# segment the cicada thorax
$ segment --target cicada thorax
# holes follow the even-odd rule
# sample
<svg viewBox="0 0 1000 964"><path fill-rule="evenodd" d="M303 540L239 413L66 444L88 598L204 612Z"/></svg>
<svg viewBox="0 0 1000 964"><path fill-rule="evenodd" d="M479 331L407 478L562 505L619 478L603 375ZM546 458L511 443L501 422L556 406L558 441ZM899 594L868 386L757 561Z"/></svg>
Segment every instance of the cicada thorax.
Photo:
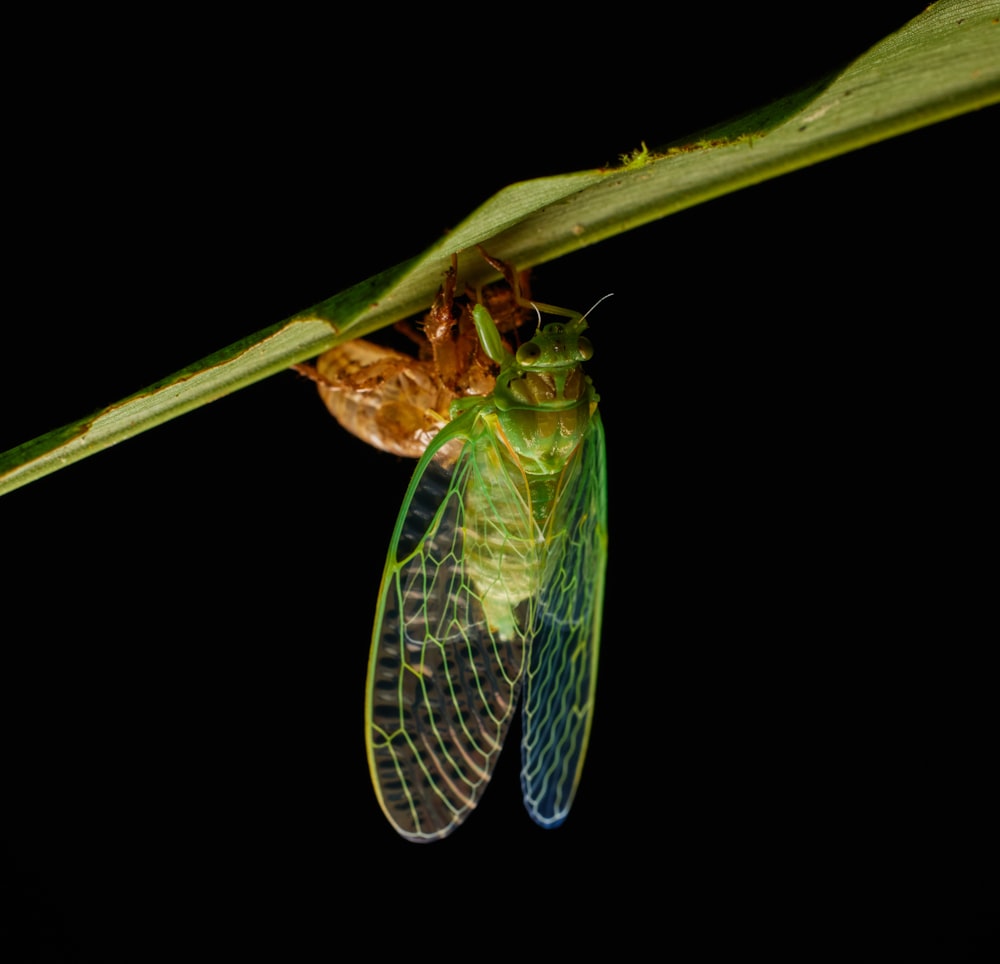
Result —
<svg viewBox="0 0 1000 964"><path fill-rule="evenodd" d="M455 267L450 269L430 311L418 323L403 322L396 328L417 346L416 356L361 338L333 348L318 358L315 367L296 364L295 369L313 379L328 410L346 430L377 448L403 457L418 458L451 416L452 403L463 398L488 395L493 389L499 366L484 353L472 315L472 306L481 302L501 317L500 332L509 334L533 315L523 301L527 285L527 273L516 276L505 264L495 263L509 279L457 297Z"/></svg>
<svg viewBox="0 0 1000 964"><path fill-rule="evenodd" d="M488 409L481 416L491 429L482 434L477 455L478 484L468 488L465 505L464 546L466 572L471 576L491 626L496 626L503 638L511 639L532 622L530 607L545 577L543 562L549 543L552 507L558 503L567 467L573 464L573 454L586 435L598 399L580 364L593 354L588 340L581 335L585 322L580 317L570 324L553 323L543 328L502 365ZM490 482L503 478L502 485Z"/></svg>

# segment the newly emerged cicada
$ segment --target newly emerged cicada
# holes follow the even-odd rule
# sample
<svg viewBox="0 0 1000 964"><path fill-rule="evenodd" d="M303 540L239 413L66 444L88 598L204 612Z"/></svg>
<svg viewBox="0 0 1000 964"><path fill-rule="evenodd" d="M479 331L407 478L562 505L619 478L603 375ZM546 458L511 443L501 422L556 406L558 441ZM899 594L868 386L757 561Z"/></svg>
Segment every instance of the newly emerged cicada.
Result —
<svg viewBox="0 0 1000 964"><path fill-rule="evenodd" d="M487 393L455 394L423 451L405 496L390 543L379 594L370 651L365 716L368 763L379 803L394 828L409 841L424 842L444 838L467 818L487 786L518 704L522 707L521 780L524 804L532 819L543 827L556 827L567 817L580 779L593 716L607 548L605 442L596 393L581 365L593 355L584 314L540 304L533 309L567 319L542 326L514 351L506 345L487 306L477 302L469 312L483 356L493 365Z"/></svg>

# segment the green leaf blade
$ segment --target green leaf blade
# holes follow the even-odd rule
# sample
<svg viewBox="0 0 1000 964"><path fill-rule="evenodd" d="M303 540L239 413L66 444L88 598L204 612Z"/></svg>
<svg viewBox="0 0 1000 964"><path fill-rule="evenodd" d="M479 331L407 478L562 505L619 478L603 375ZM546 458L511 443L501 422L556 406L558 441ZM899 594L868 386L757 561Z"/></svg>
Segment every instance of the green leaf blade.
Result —
<svg viewBox="0 0 1000 964"><path fill-rule="evenodd" d="M679 143L637 152L621 167L579 172L511 184L493 196L427 251L210 356L96 414L0 454L0 494L310 358L343 341L362 336L421 311L430 304L453 255L458 255L461 278L476 285L497 277L474 248L482 243L491 254L523 269L543 263L714 198L915 129L1000 102L1000 8L979 0L941 0L842 70L807 89Z"/></svg>

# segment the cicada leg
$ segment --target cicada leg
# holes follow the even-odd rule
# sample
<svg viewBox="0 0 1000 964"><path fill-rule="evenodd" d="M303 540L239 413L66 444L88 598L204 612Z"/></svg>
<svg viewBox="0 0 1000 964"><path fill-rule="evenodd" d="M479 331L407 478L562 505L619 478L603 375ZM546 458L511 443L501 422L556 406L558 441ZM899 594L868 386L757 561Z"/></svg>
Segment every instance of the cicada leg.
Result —
<svg viewBox="0 0 1000 964"><path fill-rule="evenodd" d="M530 298L529 278L530 270L517 271L514 266L490 255L480 244L477 248L484 259L503 276L505 283L490 284L470 292L470 297L484 306L488 311L501 334L512 333L536 317Z"/></svg>

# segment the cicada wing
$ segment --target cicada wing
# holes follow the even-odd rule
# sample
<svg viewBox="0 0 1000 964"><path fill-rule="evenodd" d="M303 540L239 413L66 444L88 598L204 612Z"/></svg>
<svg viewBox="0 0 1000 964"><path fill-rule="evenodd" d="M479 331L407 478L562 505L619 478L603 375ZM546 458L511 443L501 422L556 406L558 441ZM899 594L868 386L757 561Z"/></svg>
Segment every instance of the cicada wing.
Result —
<svg viewBox="0 0 1000 964"><path fill-rule="evenodd" d="M557 499L546 533L547 556L536 605L524 693L521 782L525 806L533 820L545 828L561 825L570 810L583 767L593 716L607 551L607 514L605 440L599 414L594 412L589 432L564 470Z"/></svg>
<svg viewBox="0 0 1000 964"><path fill-rule="evenodd" d="M476 805L491 776L517 704L533 601L507 596L488 584L482 573L484 506L504 505L491 547L502 559L506 542L535 544L525 480L503 456L497 438L476 409L447 425L431 444L418 465L399 516L384 571L373 634L366 701L366 727L369 764L377 796L387 817L401 835L416 842L442 838L456 828ZM481 560L477 570L469 561L473 556Z"/></svg>

